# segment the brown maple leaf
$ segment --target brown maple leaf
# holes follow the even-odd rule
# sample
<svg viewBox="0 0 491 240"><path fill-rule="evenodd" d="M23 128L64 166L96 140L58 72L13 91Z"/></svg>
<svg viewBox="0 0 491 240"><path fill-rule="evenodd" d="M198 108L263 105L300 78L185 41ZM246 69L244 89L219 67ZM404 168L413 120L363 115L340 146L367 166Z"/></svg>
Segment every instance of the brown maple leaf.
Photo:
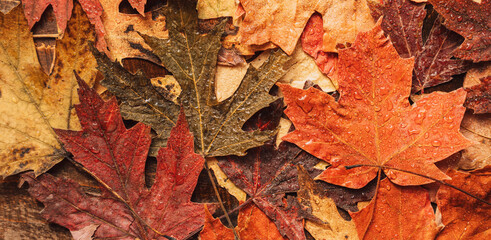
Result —
<svg viewBox="0 0 491 240"><path fill-rule="evenodd" d="M464 104L467 108L473 109L474 113L477 114L491 113L491 75L480 79L481 83L466 89L467 93L467 98Z"/></svg>
<svg viewBox="0 0 491 240"><path fill-rule="evenodd" d="M442 23L444 18L435 15L428 19L429 25L431 29L427 38L423 41L422 33L424 20L427 13L424 3L415 3L408 0L384 0L383 4L371 4L372 14L376 20L383 15L382 28L391 40L399 55L404 58L415 57L412 92L416 92L421 91L425 88L434 86L451 80L453 75L464 73L467 69L468 63L462 60L452 58L454 50L457 49L462 42L462 37L444 27Z"/></svg>
<svg viewBox="0 0 491 240"><path fill-rule="evenodd" d="M227 175L228 179L241 189L250 197L248 201L251 201L274 222L282 235L292 239L305 239L303 228L303 219L305 216L303 209L294 198L284 196L287 193L295 193L299 188L296 165L301 164L310 170L310 174L317 175L320 171L313 169L314 165L318 163L318 159L307 153L291 143L283 142L277 147L272 140L262 146L248 150L247 156L235 156L217 157L218 163L223 172ZM264 130L275 129L279 123L283 110L282 101L276 101L269 107L255 114L244 126L245 130L253 131L257 129Z"/></svg>
<svg viewBox="0 0 491 240"><path fill-rule="evenodd" d="M157 158L157 171L155 181L150 189L146 188L144 175L146 159L151 140L149 127L139 123L130 129L126 129L121 118L115 97L105 103L95 91L79 80L79 95L82 103L75 106L84 131L55 130L67 149L74 155L74 160L81 164L84 168L88 172L105 187L101 196L94 196L83 192L79 185L69 180L55 178L47 174L35 179L33 174L27 173L22 177L30 184L29 193L45 204L43 214L48 220L66 227L75 234L92 230L87 234L96 238L147 239L162 239L166 236L182 239L204 224L204 208L202 204L189 201L204 163L204 159L194 152L193 139L182 111L175 127L171 130L168 147L160 149Z"/></svg>
<svg viewBox="0 0 491 240"><path fill-rule="evenodd" d="M400 169L439 179L448 177L433 164L470 145L468 141L458 131L465 108L461 105L465 98L465 91L461 89L450 93L435 92L421 99L411 106L407 98L410 94L413 59L401 59L390 42L384 35L379 22L374 29L359 34L353 46L339 51L339 60L334 76L339 82L340 99L336 101L332 96L313 88L302 90L286 85L280 85L288 108L284 111L296 127L295 131L287 135L282 139L297 144L302 149L332 164L317 178L331 183L352 188L361 188L373 179L381 167L393 183L401 185L417 185L432 182L428 179L392 169Z"/></svg>
<svg viewBox="0 0 491 240"><path fill-rule="evenodd" d="M491 236L491 217L490 219L491 206L480 201L450 187L446 186L441 186L437 194L437 203L442 215L442 221L445 226L443 230L437 236L436 240L465 239L489 239ZM447 173L453 179L446 182L469 192L489 202L491 199L491 169L489 165L482 169L474 171L469 174L452 170Z"/></svg>
<svg viewBox="0 0 491 240"><path fill-rule="evenodd" d="M435 10L445 18L444 25L449 29L454 31L463 36L465 40L459 48L455 51L454 55L460 58L477 62L491 60L491 29L490 27L491 21L489 17L489 12L491 12L491 1L489 0L476 1L472 0L455 0L451 1L443 0L429 0Z"/></svg>

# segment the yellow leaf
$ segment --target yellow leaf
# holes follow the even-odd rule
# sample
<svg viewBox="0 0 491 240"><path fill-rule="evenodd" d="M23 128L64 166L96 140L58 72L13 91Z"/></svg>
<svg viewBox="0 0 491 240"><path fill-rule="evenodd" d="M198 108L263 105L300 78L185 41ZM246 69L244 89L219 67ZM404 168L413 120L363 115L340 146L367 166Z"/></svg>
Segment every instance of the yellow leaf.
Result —
<svg viewBox="0 0 491 240"><path fill-rule="evenodd" d="M42 70L38 62L32 36L20 6L16 8L6 15L0 15L0 60L0 133L2 137L0 141L0 176L4 177L28 170L34 170L36 175L41 174L63 159L64 152L52 128L79 130L79 124L72 106L79 101L76 91L77 85L73 71L77 72L84 79L94 81L96 73L95 67L96 63L88 48L88 41L94 41L95 38L87 18L83 13L81 9L77 4L64 39L57 43L55 66L53 73L49 78Z"/></svg>

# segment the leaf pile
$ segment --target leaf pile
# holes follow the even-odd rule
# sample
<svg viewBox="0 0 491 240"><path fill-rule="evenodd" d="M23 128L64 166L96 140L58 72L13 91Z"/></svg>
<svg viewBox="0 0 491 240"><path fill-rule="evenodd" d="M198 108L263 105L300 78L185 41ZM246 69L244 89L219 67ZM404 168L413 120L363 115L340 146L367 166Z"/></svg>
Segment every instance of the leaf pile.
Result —
<svg viewBox="0 0 491 240"><path fill-rule="evenodd" d="M52 238L52 232L71 234L74 239L427 239L490 239L490 134L489 129L490 77L489 0L423 1L401 0L327 1L201 0L116 0L0 1L0 141L0 194L24 196L22 201L0 201L1 208L0 238ZM36 227L52 222L65 228L46 227L51 233ZM12 190L16 182L27 186Z"/></svg>

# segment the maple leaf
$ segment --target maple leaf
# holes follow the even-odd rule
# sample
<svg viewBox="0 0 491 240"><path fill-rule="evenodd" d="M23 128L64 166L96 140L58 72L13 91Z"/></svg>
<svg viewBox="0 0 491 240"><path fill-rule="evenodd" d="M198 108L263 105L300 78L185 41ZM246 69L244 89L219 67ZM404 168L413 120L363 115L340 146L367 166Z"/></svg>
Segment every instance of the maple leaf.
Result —
<svg viewBox="0 0 491 240"><path fill-rule="evenodd" d="M447 28L454 31L463 36L465 40L459 48L455 51L454 55L462 59L471 60L475 62L491 60L491 31L489 27L489 18L488 14L491 10L491 1L487 0L483 0L478 2L471 0L457 0L453 1L437 0L430 0L429 2L433 5L434 9L446 19L444 23Z"/></svg>
<svg viewBox="0 0 491 240"><path fill-rule="evenodd" d="M412 2L408 0L385 0L383 4L371 4L373 11L373 15L376 20L383 14L382 28L389 37L400 56L404 58L415 57L412 92L418 92L425 88L434 86L451 80L453 75L464 73L467 69L467 65L465 61L458 59L452 59L453 52L462 42L461 37L443 26L441 17L433 18L430 32L425 42L423 43L422 33L423 23L426 15L425 4L420 4Z"/></svg>
<svg viewBox="0 0 491 240"><path fill-rule="evenodd" d="M282 142L277 149L274 143L270 141L263 146L249 150L247 155L242 157L235 156L217 157L218 164L223 171L234 184L245 192L258 207L269 217L273 220L282 234L290 239L304 239L301 207L300 209L296 202L291 202L292 199L286 204L284 199L285 193L296 192L299 188L297 177L297 173L296 164L304 165L307 169L311 169L319 161L315 158L294 145L290 143Z"/></svg>
<svg viewBox="0 0 491 240"><path fill-rule="evenodd" d="M148 79L140 70L133 75L129 72L118 63L111 62L109 58L105 57L101 52L93 51L98 63L97 69L104 74L104 80L100 83L121 100L120 109L121 113L124 118L142 122L146 124L151 125L158 134L154 137L154 141L150 150L150 155L155 156L160 146L165 146L169 134L171 129L175 124L179 107L173 102L167 100L162 96L166 89L171 87L169 84L164 87L151 85Z"/></svg>
<svg viewBox="0 0 491 240"><path fill-rule="evenodd" d="M46 174L36 180L31 173L22 177L30 184L29 192L47 206L43 212L46 218L68 228L73 232L83 231L87 226L98 225L94 233L94 238L107 238L111 237L149 239L164 239L164 235L181 239L204 224L204 209L202 204L189 201L205 160L194 152L193 137L189 131L184 114L181 114L171 133L167 147L160 149L157 158L157 171L155 181L150 189L146 188L144 175L146 158L151 139L149 127L139 123L130 129L126 129L121 118L115 97L105 103L95 91L79 80L79 93L81 104L75 106L83 131L55 130L67 149L74 155L74 160L81 164L88 172L106 188L101 196L92 196L85 193L72 181L54 178Z"/></svg>
<svg viewBox="0 0 491 240"><path fill-rule="evenodd" d="M238 224L235 229L241 239L245 240L250 239L281 240L284 239L281 235L273 222L258 208L254 204L249 204L239 209ZM235 240L233 230L226 227L221 223L219 219L214 219L207 209L205 212L206 219L203 230L200 233L200 239L207 240Z"/></svg>
<svg viewBox="0 0 491 240"><path fill-rule="evenodd" d="M34 45L27 23L23 17L22 8L19 6L6 15L0 15L1 29L0 27L0 52L0 133L3 137L0 143L0 176L4 177L31 169L37 175L46 171L63 159L65 153L52 128L76 129L80 127L76 116L72 108L78 98L75 90L77 85L73 71L80 73L85 78L94 80L97 72L94 68L96 63L93 56L88 49L87 41L95 38L89 27L88 21L79 7L75 7L72 20L67 24L71 27L66 31L64 38L58 42L56 51L57 57L54 63L53 74L49 77L45 75L38 62Z"/></svg>
<svg viewBox="0 0 491 240"><path fill-rule="evenodd" d="M307 220L305 224L306 230L316 239L358 239L356 228L353 221L347 221L342 218L339 213L334 200L322 194L324 192L324 188L314 182L307 172L302 166L298 166L298 176L300 185L300 189L297 193L301 203L311 208L313 215L319 218L323 223Z"/></svg>
<svg viewBox="0 0 491 240"><path fill-rule="evenodd" d="M467 108L472 108L475 114L491 113L491 76L480 78L481 84L473 86L464 90L468 91L467 98L464 104Z"/></svg>
<svg viewBox="0 0 491 240"><path fill-rule="evenodd" d="M145 40L159 57L164 65L173 75L181 87L182 91L178 100L183 104L190 127L195 137L195 145L198 152L204 156L220 156L232 154L243 155L247 149L262 145L275 131L265 131L245 132L241 128L245 121L258 111L273 102L277 98L268 94L269 90L284 73L283 65L287 59L286 55L279 51L274 52L266 62L258 69L250 67L240 86L233 96L219 103L216 98L214 76L222 31L223 23L207 34L200 34L197 28L196 10L192 1L171 1L166 10L166 14L170 39L163 39L142 35ZM158 125L167 124L167 116L175 116L177 113L163 109L165 98L152 96L137 104L145 108L133 108L129 115L136 116L144 122L157 129L165 129ZM110 72L106 72L102 69L107 78L102 83L112 91L112 85L119 85L119 89L130 88L132 92L114 92L122 101L133 101L136 95L143 96L142 87L133 88L128 81L113 82L109 76ZM168 134L165 130L156 132L165 139Z"/></svg>
<svg viewBox="0 0 491 240"><path fill-rule="evenodd" d="M327 17L324 21L323 51L336 52L338 44L342 44L351 43L359 31L365 28L371 28L374 22L370 15L369 9L366 0L357 1L353 0L345 1L323 1L315 2L303 0L291 1L286 2L281 0L269 1L263 1L241 0L241 4L245 11L245 16L237 34L242 37L242 43L250 45L259 45L264 44L270 41L280 47L288 54L292 53L301 34L310 16L316 11Z"/></svg>
<svg viewBox="0 0 491 240"><path fill-rule="evenodd" d="M350 213L356 226L358 233L359 239L434 239L437 233L435 218L427 190L419 186L405 187L401 187L394 184L388 179L381 180L375 197L367 206L358 212Z"/></svg>
<svg viewBox="0 0 491 240"><path fill-rule="evenodd" d="M486 204L448 186L442 185L438 191L437 196L437 203L442 215L442 221L445 226L443 230L437 236L436 240L455 239L489 239L491 236L491 224L489 212L491 211L490 205ZM471 174L450 170L447 174L453 179L446 182L475 195L489 202L491 200L490 196L491 188L491 170L489 165L482 169L471 172Z"/></svg>
<svg viewBox="0 0 491 240"><path fill-rule="evenodd" d="M446 175L433 164L470 145L468 141L458 131L465 108L461 105L465 98L465 91L461 89L450 93L433 92L410 106L407 98L410 91L413 60L400 58L390 42L383 34L379 21L372 30L359 34L353 46L339 51L339 61L333 78L338 79L340 97L337 103L334 97L314 88L303 90L293 88L287 85L280 85L287 105L285 112L295 126L295 131L285 136L283 140L294 143L311 154L332 164L317 178L327 182L351 188L362 188L376 176L380 166L392 182L401 185L418 185L431 182L431 180L388 168L402 169L438 179L445 179ZM349 169L344 168L351 165L362 166Z"/></svg>

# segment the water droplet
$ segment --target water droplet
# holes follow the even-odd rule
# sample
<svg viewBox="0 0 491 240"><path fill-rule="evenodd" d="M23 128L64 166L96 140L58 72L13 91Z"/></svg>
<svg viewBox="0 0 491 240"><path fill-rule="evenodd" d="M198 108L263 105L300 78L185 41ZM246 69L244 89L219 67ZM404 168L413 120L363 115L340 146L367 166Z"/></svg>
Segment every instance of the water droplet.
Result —
<svg viewBox="0 0 491 240"><path fill-rule="evenodd" d="M438 147L442 144L441 143L439 140L435 140L432 142L432 146L437 147Z"/></svg>
<svg viewBox="0 0 491 240"><path fill-rule="evenodd" d="M381 86L383 87L380 87L380 95L385 96L389 93L389 88L385 86Z"/></svg>
<svg viewBox="0 0 491 240"><path fill-rule="evenodd" d="M109 133L113 132L117 129L117 125L118 125L117 121L110 121L107 125L107 127L106 131Z"/></svg>
<svg viewBox="0 0 491 240"><path fill-rule="evenodd" d="M388 111L391 111L393 109L393 105L392 102L388 101L387 103L387 107L386 107Z"/></svg>
<svg viewBox="0 0 491 240"><path fill-rule="evenodd" d="M412 135L419 134L420 133L420 129L411 129L410 131L409 129L409 134Z"/></svg>
<svg viewBox="0 0 491 240"><path fill-rule="evenodd" d="M352 94L354 94L354 98L358 100L361 100L362 99L362 95L358 92L356 91Z"/></svg>
<svg viewBox="0 0 491 240"><path fill-rule="evenodd" d="M96 154L98 154L100 151L97 145L94 145L90 146L89 150L93 153Z"/></svg>
<svg viewBox="0 0 491 240"><path fill-rule="evenodd" d="M376 105L375 104L374 109L377 113L378 112L381 110L380 106Z"/></svg>
<svg viewBox="0 0 491 240"><path fill-rule="evenodd" d="M457 18L457 21L460 22L463 20L463 17L459 15Z"/></svg>

